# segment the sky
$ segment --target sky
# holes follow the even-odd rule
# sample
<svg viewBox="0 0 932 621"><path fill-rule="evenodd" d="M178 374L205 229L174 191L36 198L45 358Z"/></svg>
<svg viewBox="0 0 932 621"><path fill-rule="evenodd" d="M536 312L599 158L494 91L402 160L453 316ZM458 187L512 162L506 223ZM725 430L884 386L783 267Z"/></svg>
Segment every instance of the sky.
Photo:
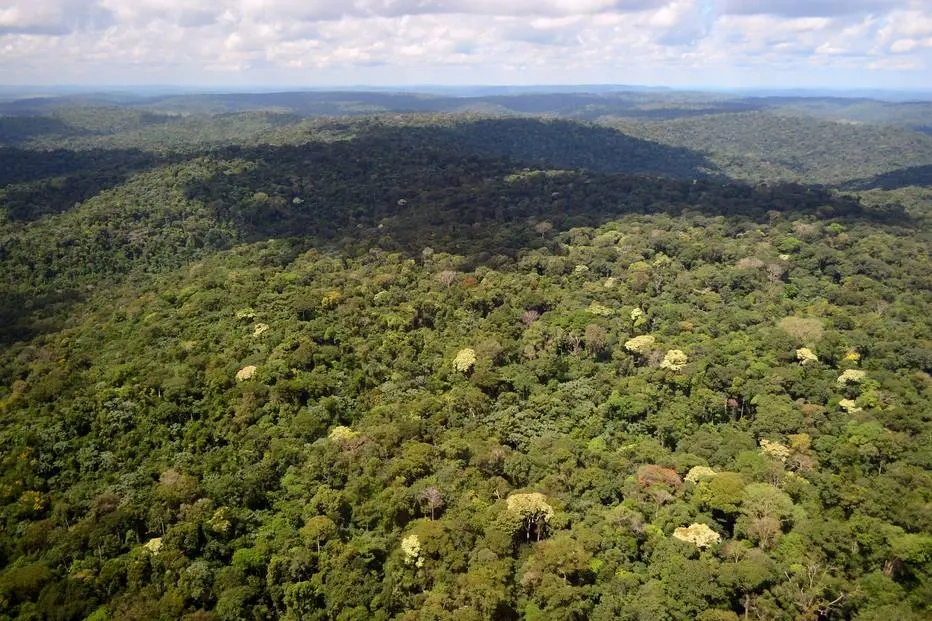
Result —
<svg viewBox="0 0 932 621"><path fill-rule="evenodd" d="M357 85L631 84L679 87L758 88L833 88L932 89L932 0L0 0L0 85L135 85L323 87Z"/></svg>

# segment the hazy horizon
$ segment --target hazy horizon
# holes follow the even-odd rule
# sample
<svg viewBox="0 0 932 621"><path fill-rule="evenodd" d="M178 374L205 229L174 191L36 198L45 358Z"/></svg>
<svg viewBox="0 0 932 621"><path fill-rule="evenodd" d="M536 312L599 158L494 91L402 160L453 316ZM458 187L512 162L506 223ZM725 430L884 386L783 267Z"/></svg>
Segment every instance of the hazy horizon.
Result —
<svg viewBox="0 0 932 621"><path fill-rule="evenodd" d="M321 86L309 85L216 85L198 86L179 84L103 84L69 85L42 84L30 85L0 83L0 96L9 99L24 99L36 97L117 96L141 99L166 96L227 95L266 95L304 93L313 94L341 93L407 94L433 97L480 98L488 96L568 94L584 94L605 95L635 93L693 96L712 96L761 98L800 97L854 99L873 99L895 101L932 100L932 88L797 88L792 87L754 88L726 87L707 85L688 88L660 85L596 84L475 84L453 85L423 83L386 85L350 84Z"/></svg>

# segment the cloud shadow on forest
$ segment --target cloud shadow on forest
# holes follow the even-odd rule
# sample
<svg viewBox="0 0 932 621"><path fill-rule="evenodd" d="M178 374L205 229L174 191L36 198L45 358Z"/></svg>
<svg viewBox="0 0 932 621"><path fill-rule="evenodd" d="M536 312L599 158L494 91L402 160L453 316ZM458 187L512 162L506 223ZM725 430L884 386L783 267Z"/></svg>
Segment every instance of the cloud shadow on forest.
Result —
<svg viewBox="0 0 932 621"><path fill-rule="evenodd" d="M461 255L474 265L498 262L548 243L533 227L533 223L548 220L557 232L580 226L597 226L626 214L664 213L676 216L685 212L767 221L769 212L869 220L891 224L910 224L904 210L867 211L854 199L835 196L827 189L793 184L751 185L731 182L700 154L627 136L613 129L561 121L525 119L446 120L446 125L397 125L367 120L348 122L344 135L353 138L291 146L229 147L211 150L212 157L230 162L211 177L189 182L184 189L190 199L203 202L214 220L234 224L243 242L289 237L298 245L358 254L376 246L418 257L424 248ZM130 173L165 162L143 151L36 152L2 149L0 160L17 166L3 169L3 182L39 182L52 193L45 211L68 208L83 197L120 184ZM21 340L56 329L52 318L82 299L84 292L76 290L45 297L17 298L6 294L0 305L0 344ZM28 208L19 216L23 221L39 217L41 210ZM50 177L64 177L63 187L56 189ZM126 269L145 268L147 257ZM79 181L84 174L90 178L84 186ZM247 160L249 167L232 163Z"/></svg>
<svg viewBox="0 0 932 621"><path fill-rule="evenodd" d="M0 145L19 146L39 137L52 135L63 138L90 135L94 133L77 128L57 118L49 116L0 116Z"/></svg>
<svg viewBox="0 0 932 621"><path fill-rule="evenodd" d="M894 190L911 186L932 187L932 165L924 165L904 168L873 176L869 178L855 180L842 184L839 188L845 191L855 191L875 189L886 190Z"/></svg>
<svg viewBox="0 0 932 621"><path fill-rule="evenodd" d="M0 149L0 187L5 186L2 206L9 220L24 222L34 221L47 215L65 212L76 204L123 183L132 175L165 163L166 159L138 149L96 149L84 151L63 150L45 151L7 147Z"/></svg>
<svg viewBox="0 0 932 621"><path fill-rule="evenodd" d="M628 213L665 213L676 215L686 211L766 221L769 212L814 214L821 218L865 218L899 224L909 219L904 211L869 212L853 199L833 196L828 189L786 183L754 186L729 181L705 157L687 149L665 146L628 136L612 129L569 122L528 119L490 119L435 126L400 127L372 124L352 140L296 146L227 149L221 156L257 163L254 168L234 174L224 172L188 187L189 197L205 202L219 220L233 222L247 239L258 240L276 237L302 237L311 245L366 248L376 245L417 255L424 248L470 256L516 255L520 250L542 244L530 223L549 219L559 231L578 226L595 226Z"/></svg>

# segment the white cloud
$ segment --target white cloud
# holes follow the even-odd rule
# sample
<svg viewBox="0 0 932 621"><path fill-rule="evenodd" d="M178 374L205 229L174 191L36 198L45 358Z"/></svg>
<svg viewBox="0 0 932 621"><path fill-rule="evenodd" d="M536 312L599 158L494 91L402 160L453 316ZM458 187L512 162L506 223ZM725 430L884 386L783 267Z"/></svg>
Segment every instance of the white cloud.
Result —
<svg viewBox="0 0 932 621"><path fill-rule="evenodd" d="M920 45L920 42L914 39L897 39L890 47L890 51L897 54L906 53L913 51Z"/></svg>
<svg viewBox="0 0 932 621"><path fill-rule="evenodd" d="M233 0L5 0L9 6L0 9L0 73L4 82L39 83L81 82L272 83L280 84L446 82L596 82L698 84L786 81L859 80L928 87L932 63L932 1L911 0Z"/></svg>
<svg viewBox="0 0 932 621"><path fill-rule="evenodd" d="M77 30L91 30L113 24L113 17L107 9L92 0L12 0L9 6L0 7L0 35L17 33L56 36Z"/></svg>

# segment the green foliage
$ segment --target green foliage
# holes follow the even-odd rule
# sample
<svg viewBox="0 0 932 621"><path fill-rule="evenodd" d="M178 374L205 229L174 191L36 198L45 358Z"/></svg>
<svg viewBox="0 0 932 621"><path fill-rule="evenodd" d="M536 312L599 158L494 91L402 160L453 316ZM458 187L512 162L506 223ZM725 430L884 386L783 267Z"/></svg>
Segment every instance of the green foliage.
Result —
<svg viewBox="0 0 932 621"><path fill-rule="evenodd" d="M752 180L813 182L833 184L858 180L870 180L884 173L929 164L932 159L932 138L906 128L882 124L865 124L813 118L797 114L784 114L777 110L708 115L646 122L627 119L606 119L607 123L633 135L673 146L684 147L711 154L710 159L731 177Z"/></svg>
<svg viewBox="0 0 932 621"><path fill-rule="evenodd" d="M59 130L73 145L123 141L147 149L143 135L168 137L176 152L126 159L111 151L95 170L92 151L51 153L4 169L4 219L0 224L0 327L0 617L12 619L516 619L925 618L928 614L932 551L929 346L931 339L928 198L921 193L873 194L862 203L820 187L716 183L697 173L703 159L583 124L427 116L306 121L289 128L267 115L207 121L72 111L55 123L5 123L21 137L9 163ZM210 151L180 133L195 126L225 146ZM684 174L686 181L619 174L646 170ZM94 138L62 126L99 128ZM909 198L909 208L877 208ZM818 356L800 365L802 347Z"/></svg>

